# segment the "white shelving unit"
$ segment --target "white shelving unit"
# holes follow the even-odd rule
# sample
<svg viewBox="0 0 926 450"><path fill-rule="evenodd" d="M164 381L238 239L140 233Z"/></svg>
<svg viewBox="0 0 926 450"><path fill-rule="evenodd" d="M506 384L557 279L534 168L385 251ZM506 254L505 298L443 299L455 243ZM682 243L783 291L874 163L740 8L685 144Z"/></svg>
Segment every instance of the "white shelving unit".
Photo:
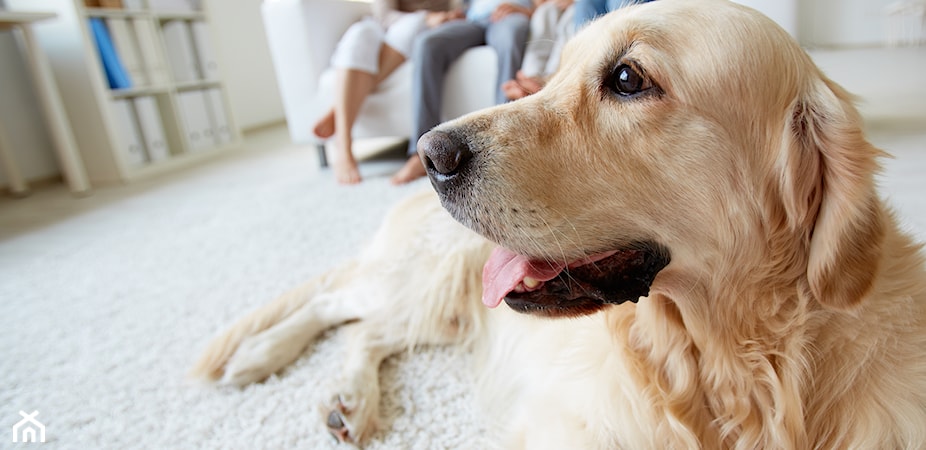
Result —
<svg viewBox="0 0 926 450"><path fill-rule="evenodd" d="M35 34L48 57L91 184L127 182L156 173L167 171L213 156L240 144L241 135L230 110L227 91L218 67L210 60L208 69L196 70L193 76L177 77L184 72L176 67L176 47L170 47L164 30L182 23L183 29L196 30L200 39L213 42L208 12L201 1L190 1L197 6L190 10L172 10L164 4L182 4L183 0L126 0L122 9L87 7L84 0L5 0L9 10L49 11L57 14L59 19L35 28ZM102 18L113 35L112 21L126 23L139 61L127 61L118 50L132 81L132 87L127 89L111 89L90 23L91 18ZM151 123L158 123L160 132L152 132ZM199 63L207 65L198 51ZM136 134L130 132L134 123Z"/></svg>

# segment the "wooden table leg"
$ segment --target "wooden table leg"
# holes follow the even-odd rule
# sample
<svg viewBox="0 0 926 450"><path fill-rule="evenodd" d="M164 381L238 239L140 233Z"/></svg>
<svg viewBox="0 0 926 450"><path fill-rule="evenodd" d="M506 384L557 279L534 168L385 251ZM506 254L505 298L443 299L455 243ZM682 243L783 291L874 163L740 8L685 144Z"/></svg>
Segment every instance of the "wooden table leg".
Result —
<svg viewBox="0 0 926 450"><path fill-rule="evenodd" d="M24 196L28 194L29 190L27 183L21 174L12 152L10 143L7 137L5 127L0 122L0 164L2 164L8 183L10 192L15 196Z"/></svg>
<svg viewBox="0 0 926 450"><path fill-rule="evenodd" d="M36 39L29 25L19 27L22 32L27 58L34 83L56 148L58 159L66 181L73 193L84 193L90 190L90 186L86 172L57 87L51 71L50 63Z"/></svg>

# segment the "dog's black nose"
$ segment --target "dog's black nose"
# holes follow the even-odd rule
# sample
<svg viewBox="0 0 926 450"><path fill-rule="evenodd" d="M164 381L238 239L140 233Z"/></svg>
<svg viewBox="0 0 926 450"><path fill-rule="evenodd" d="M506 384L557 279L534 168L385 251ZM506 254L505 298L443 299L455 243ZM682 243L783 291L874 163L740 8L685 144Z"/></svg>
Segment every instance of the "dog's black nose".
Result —
<svg viewBox="0 0 926 450"><path fill-rule="evenodd" d="M468 145L451 133L434 130L422 135L417 144L417 150L432 182L439 192L443 192L450 183L457 181L465 167L473 155Z"/></svg>

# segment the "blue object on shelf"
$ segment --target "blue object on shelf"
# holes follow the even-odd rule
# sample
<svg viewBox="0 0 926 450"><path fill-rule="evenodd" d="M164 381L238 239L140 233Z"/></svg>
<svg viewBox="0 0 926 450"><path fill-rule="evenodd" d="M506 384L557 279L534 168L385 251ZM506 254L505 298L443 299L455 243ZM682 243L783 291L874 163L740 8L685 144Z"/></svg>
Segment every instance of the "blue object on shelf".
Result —
<svg viewBox="0 0 926 450"><path fill-rule="evenodd" d="M132 87L132 82L114 47L112 40L105 22L100 18L94 17L89 19L91 31L96 41L97 47L109 85L111 89L126 89Z"/></svg>

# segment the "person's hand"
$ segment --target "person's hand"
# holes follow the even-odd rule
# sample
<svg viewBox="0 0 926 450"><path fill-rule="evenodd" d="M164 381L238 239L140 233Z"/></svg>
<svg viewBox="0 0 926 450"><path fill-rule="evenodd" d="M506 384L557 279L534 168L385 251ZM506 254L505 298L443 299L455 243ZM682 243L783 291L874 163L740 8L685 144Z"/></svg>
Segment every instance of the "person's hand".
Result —
<svg viewBox="0 0 926 450"><path fill-rule="evenodd" d="M429 28L433 28L449 21L462 19L464 16L462 10L454 10L452 11L436 11L428 12L426 18L426 24Z"/></svg>
<svg viewBox="0 0 926 450"><path fill-rule="evenodd" d="M446 12L438 11L429 11L426 16L426 20L425 22L428 28L433 28L445 22L446 20Z"/></svg>
<svg viewBox="0 0 926 450"><path fill-rule="evenodd" d="M557 9L561 11L565 11L569 7L574 4L574 0L552 0L555 2Z"/></svg>
<svg viewBox="0 0 926 450"><path fill-rule="evenodd" d="M503 3L495 9L490 17L490 21L496 22L511 14L523 14L529 18L532 12L531 8L509 3Z"/></svg>

